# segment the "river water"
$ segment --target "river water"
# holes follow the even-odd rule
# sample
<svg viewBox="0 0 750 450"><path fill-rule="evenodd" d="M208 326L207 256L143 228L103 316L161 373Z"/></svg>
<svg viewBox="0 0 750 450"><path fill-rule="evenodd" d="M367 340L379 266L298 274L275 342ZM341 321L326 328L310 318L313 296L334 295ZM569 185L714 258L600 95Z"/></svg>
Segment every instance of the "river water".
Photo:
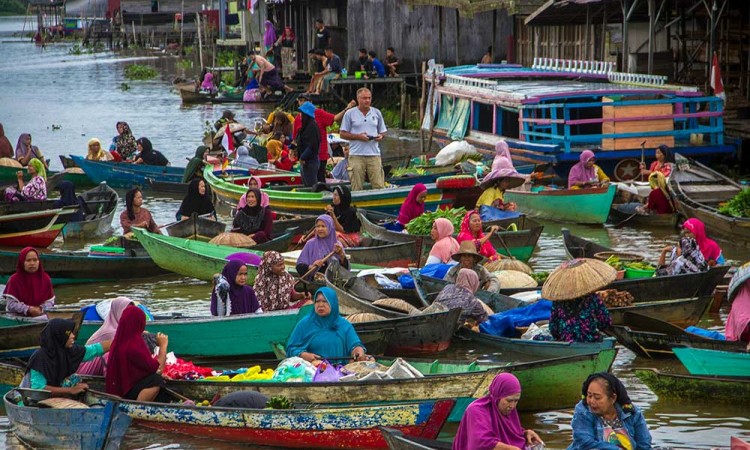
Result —
<svg viewBox="0 0 750 450"><path fill-rule="evenodd" d="M14 147L19 133L30 132L34 142L51 161L52 169L61 169L58 155L85 154L87 140L97 136L106 145L114 135L116 121L127 121L137 137L146 136L174 164L181 167L199 145L206 122L213 123L227 106L203 105L183 106L171 82L177 71L174 58L164 56L122 56L109 52L75 55L70 53L71 44L54 44L41 48L14 34L23 29L25 19L0 17L0 120ZM700 402L675 402L658 398L632 374L633 367L655 367L667 370L679 370L678 364L641 359L622 347L612 370L626 382L632 399L644 410L656 445L685 449L728 448L730 435L750 439L750 410L747 405L722 405ZM102 299L123 295L142 301L155 311L205 314L210 293L208 283L172 275L144 280L60 287L55 290L59 304L90 304ZM624 227L620 229L600 226L568 226L573 232L622 251L634 251L658 257L659 248L676 242L677 234L671 231L653 232ZM230 444L157 432L134 427L129 432L123 448L182 448L187 449L236 448ZM550 448L564 449L570 441L572 409L522 415L523 424L538 431ZM565 258L559 224L545 223L545 230L530 264L537 270L551 270ZM146 192L145 203L160 224L172 221L180 199ZM124 76L124 67L135 62L154 66L162 75L150 81L129 81ZM269 113L269 106L245 104L230 106L240 121L248 123ZM401 147L418 148L418 143L410 135L394 131L384 144L385 151ZM750 251L723 242L725 256L736 264L750 259ZM0 448L21 446L9 431L7 419L0 416ZM700 324L705 327L722 329L728 311L722 310L720 314L705 316ZM459 343L442 357L471 357L480 353ZM445 427L448 435L456 427ZM52 247L63 247L61 240Z"/></svg>

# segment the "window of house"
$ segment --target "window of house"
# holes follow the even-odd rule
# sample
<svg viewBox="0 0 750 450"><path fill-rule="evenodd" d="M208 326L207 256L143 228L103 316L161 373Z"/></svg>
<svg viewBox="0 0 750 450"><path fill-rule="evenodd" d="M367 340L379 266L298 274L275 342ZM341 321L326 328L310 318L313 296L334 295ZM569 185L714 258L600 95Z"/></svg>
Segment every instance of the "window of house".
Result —
<svg viewBox="0 0 750 450"><path fill-rule="evenodd" d="M494 109L493 105L489 105L477 102L473 102L473 108L472 112L473 116L472 125L471 129L478 131L492 133L493 129L493 113Z"/></svg>

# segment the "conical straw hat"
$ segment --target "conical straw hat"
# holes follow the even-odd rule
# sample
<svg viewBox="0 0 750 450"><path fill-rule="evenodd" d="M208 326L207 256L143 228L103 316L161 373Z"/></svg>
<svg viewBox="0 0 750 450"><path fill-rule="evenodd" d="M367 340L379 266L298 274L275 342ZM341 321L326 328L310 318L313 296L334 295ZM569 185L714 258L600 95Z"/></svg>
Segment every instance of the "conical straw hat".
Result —
<svg viewBox="0 0 750 450"><path fill-rule="evenodd" d="M485 264L485 268L490 272L494 272L502 270L509 270L522 272L530 276L533 272L531 268L526 264L521 261L515 259L507 258L503 258L498 260L490 262Z"/></svg>
<svg viewBox="0 0 750 450"><path fill-rule="evenodd" d="M526 273L514 270L501 270L492 273L499 281L501 288L507 288L514 289L521 288L538 287L538 282Z"/></svg>
<svg viewBox="0 0 750 450"><path fill-rule="evenodd" d="M550 274L542 288L542 297L551 301L568 300L573 300L596 291L616 280L616 270L602 261L586 258L581 258L564 262Z"/></svg>
<svg viewBox="0 0 750 450"><path fill-rule="evenodd" d="M241 233L230 232L226 232L218 235L211 239L209 243L213 244L236 247L243 247L245 248L254 246L256 244L254 240L248 236Z"/></svg>

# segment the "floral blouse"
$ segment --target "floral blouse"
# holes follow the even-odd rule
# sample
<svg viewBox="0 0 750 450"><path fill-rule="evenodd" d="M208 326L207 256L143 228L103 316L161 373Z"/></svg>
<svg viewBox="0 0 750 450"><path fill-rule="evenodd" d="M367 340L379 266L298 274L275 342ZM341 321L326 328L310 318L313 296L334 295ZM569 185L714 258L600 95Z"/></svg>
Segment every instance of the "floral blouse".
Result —
<svg viewBox="0 0 750 450"><path fill-rule="evenodd" d="M553 302L549 327L551 333L555 340L571 342L600 342L602 337L599 331L610 327L612 322L609 312L600 297L595 294L591 294L571 301L557 301Z"/></svg>
<svg viewBox="0 0 750 450"><path fill-rule="evenodd" d="M25 184L21 192L26 199L27 200L37 200L42 201L47 199L47 194L46 183L44 179L40 176L35 176L28 182L30 183Z"/></svg>

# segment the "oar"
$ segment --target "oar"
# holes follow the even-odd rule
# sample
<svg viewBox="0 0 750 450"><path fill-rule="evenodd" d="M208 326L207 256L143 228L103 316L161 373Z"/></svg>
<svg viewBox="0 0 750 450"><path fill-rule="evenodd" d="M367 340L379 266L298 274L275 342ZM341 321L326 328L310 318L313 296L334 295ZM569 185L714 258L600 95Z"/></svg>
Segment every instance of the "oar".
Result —
<svg viewBox="0 0 750 450"><path fill-rule="evenodd" d="M509 248L504 240L503 236L496 231L495 234L497 236L506 252L507 252L508 257L513 260L516 260L515 256L513 256ZM528 265L520 261L517 261L520 263L526 265L526 267L529 267L530 272L533 272Z"/></svg>
<svg viewBox="0 0 750 450"><path fill-rule="evenodd" d="M300 238L295 245L291 250L291 251L295 251L298 247L303 241L306 242L309 235L315 230L315 226L313 226L313 227L303 234L303 238Z"/></svg>
<svg viewBox="0 0 750 450"><path fill-rule="evenodd" d="M619 228L622 226L637 215L639 214L637 212L632 214L620 222L614 225L614 228Z"/></svg>
<svg viewBox="0 0 750 450"><path fill-rule="evenodd" d="M300 278L304 280L307 276L315 272L320 268L314 264L305 274L300 277ZM322 261L324 263L332 256L335 254L335 251L332 251L323 258Z"/></svg>

